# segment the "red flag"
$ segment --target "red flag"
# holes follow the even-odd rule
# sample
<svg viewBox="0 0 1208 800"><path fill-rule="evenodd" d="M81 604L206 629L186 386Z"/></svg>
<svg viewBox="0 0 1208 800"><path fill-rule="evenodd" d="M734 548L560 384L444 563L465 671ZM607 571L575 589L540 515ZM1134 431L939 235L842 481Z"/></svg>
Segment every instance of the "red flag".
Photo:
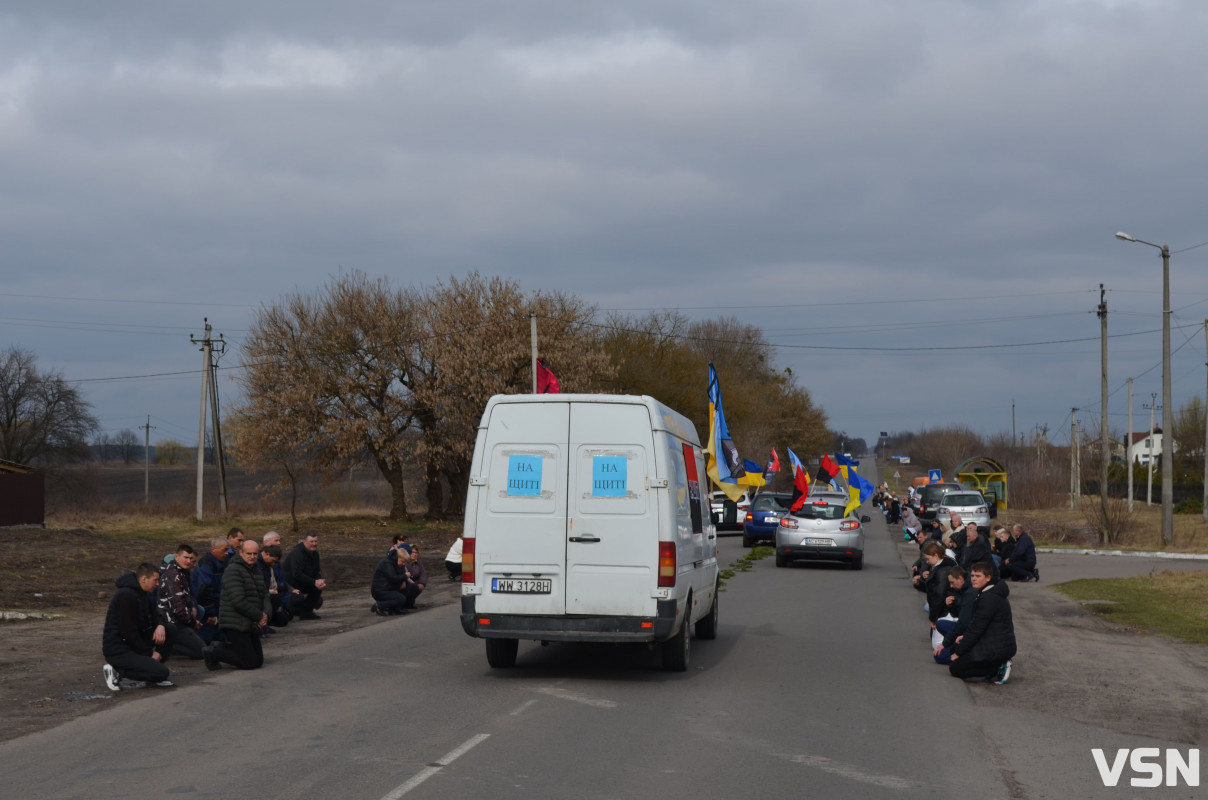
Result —
<svg viewBox="0 0 1208 800"><path fill-rule="evenodd" d="M802 508L809 494L810 486L809 478L806 472L799 466L795 466L794 471L794 478L795 494L799 493L799 495L792 504L790 511L795 512Z"/></svg>
<svg viewBox="0 0 1208 800"><path fill-rule="evenodd" d="M537 394L550 393L560 393L560 385L554 373L546 367L541 359L537 359Z"/></svg>
<svg viewBox="0 0 1208 800"><path fill-rule="evenodd" d="M771 473L778 472L780 469L780 464L777 452L773 447L771 451L772 459L764 472Z"/></svg>

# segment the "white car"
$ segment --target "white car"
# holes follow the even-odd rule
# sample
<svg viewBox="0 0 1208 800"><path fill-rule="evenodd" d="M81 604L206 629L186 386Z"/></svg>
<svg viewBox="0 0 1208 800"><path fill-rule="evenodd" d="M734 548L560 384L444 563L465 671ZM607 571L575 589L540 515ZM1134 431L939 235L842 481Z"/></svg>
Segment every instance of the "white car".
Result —
<svg viewBox="0 0 1208 800"><path fill-rule="evenodd" d="M952 513L958 513L965 524L973 522L983 529L990 526L990 518L988 502L980 492L968 490L963 491L949 491L940 499L936 517L943 524L950 527Z"/></svg>
<svg viewBox="0 0 1208 800"><path fill-rule="evenodd" d="M737 502L731 501L723 491L714 491L712 495L711 509L712 519L716 529L720 531L726 529L741 530L747 513L750 508L750 496L744 492Z"/></svg>

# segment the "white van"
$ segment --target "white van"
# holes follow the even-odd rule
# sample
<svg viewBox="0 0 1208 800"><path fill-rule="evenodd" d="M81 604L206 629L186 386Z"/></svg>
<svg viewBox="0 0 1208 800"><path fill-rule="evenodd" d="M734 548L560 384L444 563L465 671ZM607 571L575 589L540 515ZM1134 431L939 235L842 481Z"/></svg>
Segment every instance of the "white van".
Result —
<svg viewBox="0 0 1208 800"><path fill-rule="evenodd" d="M462 626L469 635L485 639L488 663L495 668L514 665L520 640L661 643L663 666L680 672L688 667L691 625L699 639L715 639L718 621L716 538L705 490L704 456L692 422L649 396L547 394L543 395L497 395L489 400L477 432L463 530Z"/></svg>

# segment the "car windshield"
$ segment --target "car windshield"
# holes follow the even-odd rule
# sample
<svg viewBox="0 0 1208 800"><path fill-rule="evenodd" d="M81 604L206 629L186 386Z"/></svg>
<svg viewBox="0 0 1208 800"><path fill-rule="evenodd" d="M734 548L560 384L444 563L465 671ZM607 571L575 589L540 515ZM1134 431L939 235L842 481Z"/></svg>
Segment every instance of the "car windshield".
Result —
<svg viewBox="0 0 1208 800"><path fill-rule="evenodd" d="M844 505L832 505L828 503L806 503L795 515L796 516L808 519L828 520L841 519L845 517L844 509Z"/></svg>
<svg viewBox="0 0 1208 800"><path fill-rule="evenodd" d="M758 495L752 504L752 511L787 511L791 503L791 498L785 497L779 497L768 495Z"/></svg>
<svg viewBox="0 0 1208 800"><path fill-rule="evenodd" d="M981 495L971 494L949 493L943 497L942 503L946 506L977 506L984 505L984 501Z"/></svg>

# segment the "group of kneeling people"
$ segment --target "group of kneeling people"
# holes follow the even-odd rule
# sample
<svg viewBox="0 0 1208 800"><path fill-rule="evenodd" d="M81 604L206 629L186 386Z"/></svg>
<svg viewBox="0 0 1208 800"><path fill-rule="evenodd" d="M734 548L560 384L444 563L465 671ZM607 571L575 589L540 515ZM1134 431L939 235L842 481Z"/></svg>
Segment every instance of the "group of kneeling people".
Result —
<svg viewBox="0 0 1208 800"><path fill-rule="evenodd" d="M983 680L1000 684L1008 683L1017 648L1007 582L1002 575L1009 572L1019 580L1037 580L1034 543L1021 526L1015 526L1015 537L999 526L992 533L999 547L994 549L971 522L964 530L956 529L945 533L935 527L933 536L920 533L913 537L920 543L920 557L912 567L912 584L926 595L925 609L929 615L932 653L936 663L947 665L952 676L968 680ZM1005 557L995 554L996 549L1011 554Z"/></svg>
<svg viewBox="0 0 1208 800"><path fill-rule="evenodd" d="M146 561L116 580L117 589L108 607L102 640L106 686L115 691L122 689L122 680L159 686L172 686L167 661L173 655L204 661L211 671L225 664L240 669L258 669L264 662L262 639L295 619L316 620L326 584L320 565L317 534L308 534L287 554L283 554L280 535L272 530L264 536L264 546L236 528L211 540L209 552L200 556L190 544L182 543L158 565Z"/></svg>

